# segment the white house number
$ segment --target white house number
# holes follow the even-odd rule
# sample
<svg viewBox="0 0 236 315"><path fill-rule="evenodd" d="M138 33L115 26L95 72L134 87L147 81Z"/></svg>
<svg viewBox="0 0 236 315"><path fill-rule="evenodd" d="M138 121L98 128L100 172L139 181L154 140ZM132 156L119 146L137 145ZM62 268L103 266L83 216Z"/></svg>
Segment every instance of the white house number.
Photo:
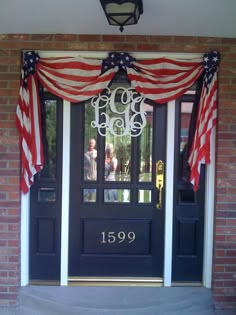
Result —
<svg viewBox="0 0 236 315"><path fill-rule="evenodd" d="M126 233L124 231L116 232L108 231L110 232L101 232L101 242L102 244L111 243L109 244L116 243L121 243L125 242L130 243L134 242L136 236L134 232L131 231Z"/></svg>

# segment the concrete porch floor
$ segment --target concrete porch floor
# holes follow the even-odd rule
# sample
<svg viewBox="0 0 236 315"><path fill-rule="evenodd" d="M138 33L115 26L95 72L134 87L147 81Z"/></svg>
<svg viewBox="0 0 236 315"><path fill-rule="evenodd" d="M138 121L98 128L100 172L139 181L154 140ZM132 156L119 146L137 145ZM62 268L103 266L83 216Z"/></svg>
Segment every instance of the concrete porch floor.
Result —
<svg viewBox="0 0 236 315"><path fill-rule="evenodd" d="M235 310L214 310L211 290L198 287L173 287L169 288L153 287L125 287L121 286L117 287L109 286L73 286L69 287L51 286L29 286L20 288L19 302L17 307L0 307L0 314L3 315L179 315L236 315Z"/></svg>

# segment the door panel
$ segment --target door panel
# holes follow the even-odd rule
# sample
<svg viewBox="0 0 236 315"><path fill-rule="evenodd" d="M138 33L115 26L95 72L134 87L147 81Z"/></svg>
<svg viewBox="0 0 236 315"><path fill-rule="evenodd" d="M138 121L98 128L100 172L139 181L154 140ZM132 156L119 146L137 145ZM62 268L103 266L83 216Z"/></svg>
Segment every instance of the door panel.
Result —
<svg viewBox="0 0 236 315"><path fill-rule="evenodd" d="M43 170L35 176L35 182L30 191L30 238L29 277L31 281L44 280L60 280L60 264L61 242L61 184L62 156L62 100L44 91L41 101L44 141L45 165Z"/></svg>
<svg viewBox="0 0 236 315"><path fill-rule="evenodd" d="M187 148L189 144L189 138L191 135L191 130L189 131L191 124L191 115L196 110L197 100L197 94L185 95L176 101L176 116L175 163L174 199L173 220L173 253L172 276L172 281L177 282L202 282L203 254L204 228L204 208L205 170L202 165L199 187L198 191L194 193L192 185L188 182L189 174L189 168L186 163L187 155Z"/></svg>
<svg viewBox="0 0 236 315"><path fill-rule="evenodd" d="M93 119L93 110L91 104L72 104L71 109L71 168L70 201L69 277L84 276L137 277L163 277L164 214L164 200L162 208L156 208L158 192L155 186L156 182L156 161L160 160L165 161L166 106L147 103L147 124L141 135L137 137L125 136L114 136L107 127L102 137L96 130L91 128L90 124ZM97 175L91 180L85 175L85 153L90 138L96 139L96 151ZM117 163L115 171L111 166L107 167L107 164L112 165ZM114 148L114 155L109 151ZM108 145L112 143L113 147Z"/></svg>

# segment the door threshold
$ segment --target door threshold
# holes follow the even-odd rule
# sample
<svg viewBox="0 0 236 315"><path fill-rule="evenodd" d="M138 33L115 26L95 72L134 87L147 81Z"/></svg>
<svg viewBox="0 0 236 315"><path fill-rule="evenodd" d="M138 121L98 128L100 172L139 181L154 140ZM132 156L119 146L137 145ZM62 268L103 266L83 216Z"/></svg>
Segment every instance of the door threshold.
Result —
<svg viewBox="0 0 236 315"><path fill-rule="evenodd" d="M200 287L204 286L202 284L202 282L197 282L197 281L195 282L172 282L172 287L178 287L176 286L187 287Z"/></svg>
<svg viewBox="0 0 236 315"><path fill-rule="evenodd" d="M48 280L30 280L29 283L29 285L44 286L60 286L60 281Z"/></svg>
<svg viewBox="0 0 236 315"><path fill-rule="evenodd" d="M160 287L163 286L163 279L161 278L144 277L140 278L130 277L69 277L68 280L68 285L73 286L153 286L157 287L156 286Z"/></svg>

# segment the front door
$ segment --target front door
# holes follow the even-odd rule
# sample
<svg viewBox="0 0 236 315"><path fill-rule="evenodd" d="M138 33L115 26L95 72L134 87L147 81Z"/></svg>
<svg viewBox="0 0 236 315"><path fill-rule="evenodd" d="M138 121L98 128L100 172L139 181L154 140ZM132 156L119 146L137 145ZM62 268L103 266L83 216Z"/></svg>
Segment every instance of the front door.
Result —
<svg viewBox="0 0 236 315"><path fill-rule="evenodd" d="M127 92L127 82L122 82L122 88L117 88L122 77L118 77L117 81L113 82L109 96L104 95L82 104L71 104L71 147L70 170L70 210L69 243L69 278L78 277L163 277L164 223L165 206L164 193L165 186L164 179L165 168L166 122L166 105L154 104L148 100L134 99ZM127 113L130 113L127 121Z"/></svg>
<svg viewBox="0 0 236 315"><path fill-rule="evenodd" d="M64 252L65 248L61 241L66 238L65 231L67 220L64 210L70 215L69 234L69 277L163 277L163 252L164 216L172 213L173 222L165 220L166 235L173 233L172 260L172 281L176 283L202 282L204 233L204 203L205 187L204 168L202 168L199 190L194 192L192 186L188 181L189 170L186 164L186 148L191 147L192 122L197 111L198 98L200 89L195 85L175 102L175 120L171 119L166 127L166 105L153 104L149 100L135 99L130 102L132 96L125 90L129 86L124 75L113 81L110 97L106 94L85 103L71 105L71 143L70 174L70 209L62 209L62 197L67 196L62 177L62 152L66 150L66 142L62 143L63 127L62 121L67 119L68 115L63 116L63 100L41 89L41 102L44 139L45 165L43 170L35 176L35 183L31 188L30 196L29 275L30 281L59 281L62 273L61 260L67 259ZM173 163L174 167L173 180L173 196L167 196L172 205L165 209L165 192L170 182L165 181L166 128L169 130L175 126L173 139L168 138L167 148L174 147L174 163L171 156L168 156L168 173ZM165 253L166 257L170 254L171 245Z"/></svg>

